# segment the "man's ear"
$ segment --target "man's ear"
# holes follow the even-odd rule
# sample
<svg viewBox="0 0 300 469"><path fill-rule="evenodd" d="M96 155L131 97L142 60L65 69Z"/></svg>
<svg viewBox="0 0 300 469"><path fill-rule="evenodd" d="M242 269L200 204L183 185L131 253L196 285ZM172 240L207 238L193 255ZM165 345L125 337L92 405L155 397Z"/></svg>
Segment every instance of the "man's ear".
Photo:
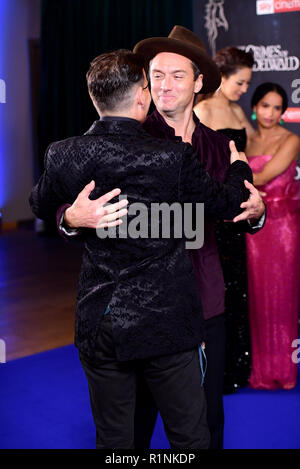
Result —
<svg viewBox="0 0 300 469"><path fill-rule="evenodd" d="M143 106L145 105L146 99L146 95L143 90L142 86L139 86L136 91L135 99L137 104Z"/></svg>
<svg viewBox="0 0 300 469"><path fill-rule="evenodd" d="M203 86L203 74L200 74L196 80L195 79L194 89L194 93L199 93L200 89L201 90Z"/></svg>

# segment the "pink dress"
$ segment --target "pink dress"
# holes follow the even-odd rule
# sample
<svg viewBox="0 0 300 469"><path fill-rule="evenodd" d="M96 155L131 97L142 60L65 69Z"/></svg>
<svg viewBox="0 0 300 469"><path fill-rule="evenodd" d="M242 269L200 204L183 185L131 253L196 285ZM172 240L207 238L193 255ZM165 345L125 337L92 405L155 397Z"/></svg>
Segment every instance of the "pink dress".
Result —
<svg viewBox="0 0 300 469"><path fill-rule="evenodd" d="M293 341L298 338L298 322L300 291L300 182L294 179L297 162L292 162L287 170L260 188L268 196L263 198L267 204L267 218L264 228L256 234L246 236L249 300L249 314L252 354L250 386L257 389L291 389L296 385L297 377L297 366L292 360L292 354L295 349L292 345ZM260 172L264 166L272 157L272 155L250 156L248 160L253 172Z"/></svg>

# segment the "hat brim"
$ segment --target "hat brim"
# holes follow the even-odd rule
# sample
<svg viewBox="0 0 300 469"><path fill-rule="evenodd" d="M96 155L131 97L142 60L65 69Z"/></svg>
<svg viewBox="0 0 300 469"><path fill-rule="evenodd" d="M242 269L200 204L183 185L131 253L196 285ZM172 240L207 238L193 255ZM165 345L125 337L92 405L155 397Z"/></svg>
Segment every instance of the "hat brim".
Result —
<svg viewBox="0 0 300 469"><path fill-rule="evenodd" d="M151 38L145 39L136 44L133 51L142 55L145 59L149 61L155 57L158 54L162 52L169 52L178 54L188 58L194 62L198 67L202 75L203 73L203 86L200 92L202 94L214 92L220 86L221 80L221 75L215 62L203 51L198 47L196 47L180 40L166 37L157 37L155 38Z"/></svg>

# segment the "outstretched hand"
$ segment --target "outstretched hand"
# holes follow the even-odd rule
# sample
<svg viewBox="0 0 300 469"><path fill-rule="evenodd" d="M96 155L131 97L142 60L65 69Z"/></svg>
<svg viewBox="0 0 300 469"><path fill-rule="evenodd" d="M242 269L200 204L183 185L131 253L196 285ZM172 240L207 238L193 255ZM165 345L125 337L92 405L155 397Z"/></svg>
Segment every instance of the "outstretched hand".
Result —
<svg viewBox="0 0 300 469"><path fill-rule="evenodd" d="M121 190L117 188L107 193L95 200L89 199L89 195L95 189L95 182L91 180L78 195L72 206L65 211L64 218L66 224L71 228L103 228L116 226L122 223L121 217L126 215L128 211L126 208L128 202L125 198L116 203L105 206L109 201L120 194Z"/></svg>
<svg viewBox="0 0 300 469"><path fill-rule="evenodd" d="M265 206L259 191L252 185L249 181L245 180L244 183L246 187L250 191L250 195L247 201L243 203L239 206L245 210L233 219L233 222L237 222L243 220L258 220L262 216L265 211Z"/></svg>

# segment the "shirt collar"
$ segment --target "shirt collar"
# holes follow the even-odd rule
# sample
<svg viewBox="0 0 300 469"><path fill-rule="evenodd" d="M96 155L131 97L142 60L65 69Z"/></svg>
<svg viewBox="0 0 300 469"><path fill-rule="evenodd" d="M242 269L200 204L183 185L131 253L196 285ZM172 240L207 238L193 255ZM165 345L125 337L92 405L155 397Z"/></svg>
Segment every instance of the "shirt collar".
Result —
<svg viewBox="0 0 300 469"><path fill-rule="evenodd" d="M159 122L161 129L166 136L168 136L168 138L176 140L180 139L181 141L181 137L179 137L175 136L175 131L173 127L169 126L161 114L155 109L151 116L157 121ZM194 112L193 113L193 119L195 123L196 127L193 135L197 132L197 127L200 122L198 118Z"/></svg>
<svg viewBox="0 0 300 469"><path fill-rule="evenodd" d="M118 116L102 116L104 117L100 117L100 121L131 121L139 123L140 122L135 119L129 118L130 117Z"/></svg>

